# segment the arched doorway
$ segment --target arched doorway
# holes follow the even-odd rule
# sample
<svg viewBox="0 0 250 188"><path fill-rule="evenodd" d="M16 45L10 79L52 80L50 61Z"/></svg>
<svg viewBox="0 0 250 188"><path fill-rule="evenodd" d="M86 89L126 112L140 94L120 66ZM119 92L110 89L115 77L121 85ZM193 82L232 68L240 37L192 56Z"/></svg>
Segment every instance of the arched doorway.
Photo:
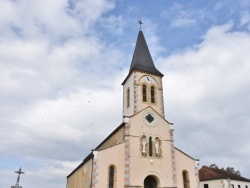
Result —
<svg viewBox="0 0 250 188"><path fill-rule="evenodd" d="M144 181L144 188L157 188L157 180L152 176L147 176Z"/></svg>

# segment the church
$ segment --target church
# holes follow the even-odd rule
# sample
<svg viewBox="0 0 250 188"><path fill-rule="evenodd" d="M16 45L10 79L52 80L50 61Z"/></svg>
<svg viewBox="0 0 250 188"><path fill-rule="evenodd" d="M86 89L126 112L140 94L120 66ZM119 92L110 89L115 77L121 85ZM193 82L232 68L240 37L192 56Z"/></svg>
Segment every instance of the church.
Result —
<svg viewBox="0 0 250 188"><path fill-rule="evenodd" d="M169 122L165 119L164 108L164 102L162 78L164 76L155 66L142 31L140 30L138 34L137 40L129 71L127 76L122 83L123 89L123 122L87 156L67 177L67 188L199 188L198 161L174 146L173 131L173 124Z"/></svg>

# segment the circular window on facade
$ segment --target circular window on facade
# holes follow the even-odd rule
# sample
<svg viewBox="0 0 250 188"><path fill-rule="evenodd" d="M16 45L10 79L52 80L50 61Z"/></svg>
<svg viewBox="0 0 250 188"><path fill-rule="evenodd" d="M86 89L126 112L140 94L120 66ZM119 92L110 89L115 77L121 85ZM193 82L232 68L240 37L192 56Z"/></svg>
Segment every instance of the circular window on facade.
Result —
<svg viewBox="0 0 250 188"><path fill-rule="evenodd" d="M145 111L145 113L143 115L143 120L146 125L151 126L155 126L157 123L157 119L153 112L151 111Z"/></svg>

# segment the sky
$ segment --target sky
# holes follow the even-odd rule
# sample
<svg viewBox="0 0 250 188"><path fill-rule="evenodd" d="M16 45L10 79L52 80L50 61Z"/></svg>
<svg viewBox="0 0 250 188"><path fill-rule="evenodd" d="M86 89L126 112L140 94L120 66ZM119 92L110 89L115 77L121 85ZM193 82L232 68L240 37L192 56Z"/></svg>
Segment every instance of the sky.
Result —
<svg viewBox="0 0 250 188"><path fill-rule="evenodd" d="M17 176L14 172L21 166L25 174L21 176L20 185L26 188L57 188L66 187L66 176L104 139L117 127L122 123L122 82L128 73L139 29L138 20L143 20L142 29L156 67L164 75L163 80L165 111L166 119L174 124L174 134L175 146L200 161L200 166L214 164L220 167L233 167L241 172L242 177L250 178L250 147L249 143L250 121L250 10L250 0L213 0L207 1L159 0L38 0L0 0L0 7L0 188L7 188L15 184Z"/></svg>

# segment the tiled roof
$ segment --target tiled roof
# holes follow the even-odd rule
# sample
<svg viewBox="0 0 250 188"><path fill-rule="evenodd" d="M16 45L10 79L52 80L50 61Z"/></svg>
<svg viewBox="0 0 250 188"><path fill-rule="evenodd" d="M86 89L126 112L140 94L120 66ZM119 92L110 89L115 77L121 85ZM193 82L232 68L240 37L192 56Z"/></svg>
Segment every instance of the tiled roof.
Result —
<svg viewBox="0 0 250 188"><path fill-rule="evenodd" d="M250 179L245 178L238 175L234 174L222 169L211 168L206 166L203 166L199 171L199 175L200 181L210 180L219 179L226 179L230 178L232 180L236 180L250 182Z"/></svg>

